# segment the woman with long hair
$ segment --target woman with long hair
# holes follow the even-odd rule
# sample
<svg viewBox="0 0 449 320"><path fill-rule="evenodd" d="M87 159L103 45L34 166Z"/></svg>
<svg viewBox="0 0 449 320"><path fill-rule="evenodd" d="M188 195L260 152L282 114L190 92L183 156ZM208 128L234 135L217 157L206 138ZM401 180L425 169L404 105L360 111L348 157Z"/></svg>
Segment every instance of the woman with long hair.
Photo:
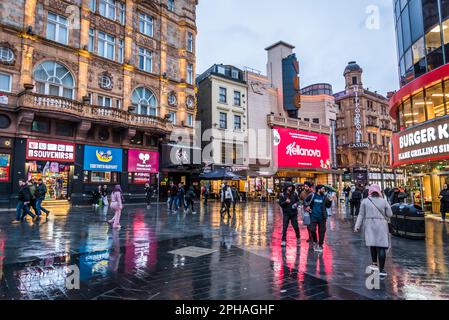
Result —
<svg viewBox="0 0 449 320"><path fill-rule="evenodd" d="M120 224L120 220L121 212L123 208L123 200L122 202L123 193L121 188L119 184L114 187L114 190L111 195L111 204L110 206L112 210L114 210L115 215L112 219L107 222L110 224L112 224L114 229L118 229L121 227Z"/></svg>
<svg viewBox="0 0 449 320"><path fill-rule="evenodd" d="M366 246L370 248L372 260L372 268L379 270L379 275L384 279L387 275L384 269L386 258L386 252L391 246L388 222L393 215L390 205L382 196L381 188L377 185L371 185L368 192L369 196L362 201L358 218L355 227L355 232L358 232L363 224Z"/></svg>

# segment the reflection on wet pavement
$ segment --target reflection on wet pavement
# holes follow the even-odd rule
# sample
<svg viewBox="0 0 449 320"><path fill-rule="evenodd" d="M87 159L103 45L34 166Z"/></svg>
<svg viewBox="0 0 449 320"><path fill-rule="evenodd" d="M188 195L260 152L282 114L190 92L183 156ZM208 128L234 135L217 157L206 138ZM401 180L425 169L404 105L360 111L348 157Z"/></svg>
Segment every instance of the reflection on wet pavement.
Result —
<svg viewBox="0 0 449 320"><path fill-rule="evenodd" d="M218 206L212 203L207 209L202 206L197 215L181 213L168 215L166 205L154 206L150 209L130 206L122 214L122 230L112 231L106 222L111 213L106 209L77 208L53 210L47 221L11 225L12 214L4 213L0 214L0 299L267 299L449 299L449 277L447 267L449 260L449 226L428 218L426 242L393 238L393 248L389 251L386 269L389 275L381 284L381 290L369 291L365 286L365 269L370 263L369 253L360 235L352 232L354 221L342 210L334 210L334 215L328 222L327 240L322 254L313 253L307 242L307 231L301 226L301 245L297 247L294 232L290 229L287 249L280 248L282 219L278 205L255 203L240 206L232 217L221 219ZM80 290L68 290L66 286L67 266L78 265L81 282Z"/></svg>

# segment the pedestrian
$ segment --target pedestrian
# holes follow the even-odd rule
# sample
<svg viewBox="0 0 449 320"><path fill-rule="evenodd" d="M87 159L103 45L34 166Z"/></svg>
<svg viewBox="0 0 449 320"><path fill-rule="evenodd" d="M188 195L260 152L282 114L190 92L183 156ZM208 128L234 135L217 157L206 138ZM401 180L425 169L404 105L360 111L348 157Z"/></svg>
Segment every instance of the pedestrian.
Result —
<svg viewBox="0 0 449 320"><path fill-rule="evenodd" d="M209 191L209 187L208 185L204 185L202 188L202 193L204 201L204 205L207 206L208 204Z"/></svg>
<svg viewBox="0 0 449 320"><path fill-rule="evenodd" d="M104 185L102 188L101 193L101 198L103 207L104 206L109 206L108 195L108 190L107 192L108 188L107 185Z"/></svg>
<svg viewBox="0 0 449 320"><path fill-rule="evenodd" d="M225 184L225 185L221 193L221 201L224 206L224 210L222 211L222 215L223 217L223 213L227 212L229 218L230 217L231 217L230 211L231 205L234 201L232 190L229 185Z"/></svg>
<svg viewBox="0 0 449 320"><path fill-rule="evenodd" d="M309 226L309 229L312 235L313 243L313 250L317 252L322 252L325 238L327 219L328 218L326 209L332 207L332 201L326 196L325 191L325 186L319 184L316 188L316 192L311 194L305 201L305 208L310 214L311 222ZM318 237L316 232L318 227Z"/></svg>
<svg viewBox="0 0 449 320"><path fill-rule="evenodd" d="M390 202L391 205L399 204L404 203L407 197L407 195L402 187L398 187L394 189L391 195Z"/></svg>
<svg viewBox="0 0 449 320"><path fill-rule="evenodd" d="M148 208L150 208L151 204L151 199L153 195L153 189L149 183L147 182L145 185L145 196L147 207Z"/></svg>
<svg viewBox="0 0 449 320"><path fill-rule="evenodd" d="M47 218L50 213L50 211L43 207L42 204L42 203L45 199L47 192L47 188L45 184L44 183L42 178L41 177L38 181L37 190L36 203L36 207L40 215L42 211L46 214L46 216Z"/></svg>
<svg viewBox="0 0 449 320"><path fill-rule="evenodd" d="M179 183L178 187L177 200L177 206L178 210L182 206L184 210L184 214L187 210L187 207L185 199L185 193L186 195L185 189L183 183Z"/></svg>
<svg viewBox="0 0 449 320"><path fill-rule="evenodd" d="M345 197L345 206L346 208L349 207L349 197L351 192L351 188L347 183L345 187L343 190Z"/></svg>
<svg viewBox="0 0 449 320"><path fill-rule="evenodd" d="M190 186L187 192L186 193L185 198L187 206L187 210L190 210L192 214L196 214L194 207L195 191L193 186Z"/></svg>
<svg viewBox="0 0 449 320"><path fill-rule="evenodd" d="M369 197L363 200L358 218L354 230L357 233L363 225L366 245L370 249L372 260L372 268L378 268L380 277L386 277L387 275L384 268L386 259L386 252L391 244L388 223L389 225L389 220L393 215L391 208L387 201L382 197L380 185L373 184L369 190Z"/></svg>
<svg viewBox="0 0 449 320"><path fill-rule="evenodd" d="M24 179L19 179L19 183L18 202L16 208L16 219L12 222L15 224L22 222L24 222L23 221L27 214L31 217L33 222L37 220L37 215L33 214L30 210L30 204L31 196L28 184L26 183Z"/></svg>
<svg viewBox="0 0 449 320"><path fill-rule="evenodd" d="M282 209L283 219L282 239L281 246L286 247L287 236L287 232L290 222L295 232L297 241L297 245L300 245L300 232L298 224L298 207L300 204L300 200L292 185L288 185L290 186L285 187L279 198L279 203Z"/></svg>
<svg viewBox="0 0 449 320"><path fill-rule="evenodd" d="M39 217L41 213L40 212L37 207L36 203L37 195L37 184L36 182L33 178L28 181L28 185L31 197L30 200L30 208L32 208L35 214Z"/></svg>
<svg viewBox="0 0 449 320"><path fill-rule="evenodd" d="M111 209L114 210L114 217L110 220L107 223L112 224L114 229L119 229L121 228L120 224L120 220L121 212L123 208L123 193L121 188L119 184L114 187L114 190L111 195Z"/></svg>
<svg viewBox="0 0 449 320"><path fill-rule="evenodd" d="M100 206L101 198L101 187L100 184L97 188L92 191L92 199L93 197L92 204L95 208L96 207Z"/></svg>
<svg viewBox="0 0 449 320"><path fill-rule="evenodd" d="M300 194L300 201L302 206L300 206L304 212L304 203L305 199L307 199L312 192L313 194L312 183L308 181L307 180L304 184L302 192ZM307 241L308 242L310 243L313 242L312 234L308 228L307 227L309 237Z"/></svg>
<svg viewBox="0 0 449 320"><path fill-rule="evenodd" d="M240 198L241 198L240 194L235 185L234 184L231 188L233 199L232 203L233 207L233 211L235 212L236 210L236 206L237 202L240 202Z"/></svg>
<svg viewBox="0 0 449 320"><path fill-rule="evenodd" d="M220 214L222 215L223 213L226 209L224 199L224 193L226 185L225 183L222 183L221 186L219 193L221 207L220 208Z"/></svg>
<svg viewBox="0 0 449 320"><path fill-rule="evenodd" d="M443 188L440 193L440 209L442 218L441 223L445 223L446 219L446 213L448 213L449 211L449 192L448 185L446 184L444 184Z"/></svg>
<svg viewBox="0 0 449 320"><path fill-rule="evenodd" d="M366 184L364 189L363 192L363 199L364 199L368 198L369 194L369 186L370 185Z"/></svg>
<svg viewBox="0 0 449 320"><path fill-rule="evenodd" d="M357 186L359 187L355 187L350 196L350 208L351 216L356 217L358 216L362 199L363 195L362 194L363 186L361 185Z"/></svg>
<svg viewBox="0 0 449 320"><path fill-rule="evenodd" d="M178 189L172 180L170 183L170 188L169 193L170 197L169 204L169 211L172 212L176 211L178 210L177 203L177 197ZM173 209L173 204L175 208L175 210L173 210Z"/></svg>

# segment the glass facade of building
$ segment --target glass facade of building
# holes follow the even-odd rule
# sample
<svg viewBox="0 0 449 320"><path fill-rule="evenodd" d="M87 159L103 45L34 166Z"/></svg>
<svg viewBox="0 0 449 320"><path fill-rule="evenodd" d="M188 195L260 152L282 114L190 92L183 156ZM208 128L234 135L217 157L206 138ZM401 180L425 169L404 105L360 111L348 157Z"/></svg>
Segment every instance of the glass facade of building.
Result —
<svg viewBox="0 0 449 320"><path fill-rule="evenodd" d="M318 83L320 84L315 84L305 87L300 91L301 95L313 95L311 96L318 95L333 95L333 90L332 85L325 83Z"/></svg>
<svg viewBox="0 0 449 320"><path fill-rule="evenodd" d="M449 0L394 0L396 30L397 38L398 65L401 84L403 86L426 73L436 69L449 62Z"/></svg>

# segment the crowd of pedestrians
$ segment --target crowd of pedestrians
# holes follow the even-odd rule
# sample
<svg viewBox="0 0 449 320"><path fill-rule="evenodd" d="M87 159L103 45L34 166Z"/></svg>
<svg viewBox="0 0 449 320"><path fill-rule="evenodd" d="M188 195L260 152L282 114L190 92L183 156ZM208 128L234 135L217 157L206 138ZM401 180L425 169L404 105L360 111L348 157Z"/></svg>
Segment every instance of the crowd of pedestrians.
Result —
<svg viewBox="0 0 449 320"><path fill-rule="evenodd" d="M48 218L50 211L43 207L42 203L45 199L47 192L47 188L42 178L37 180L31 178L28 182L23 179L19 179L18 203L16 207L16 219L12 222L16 224L23 222L27 216L30 216L33 222L34 222L41 217L43 212Z"/></svg>

